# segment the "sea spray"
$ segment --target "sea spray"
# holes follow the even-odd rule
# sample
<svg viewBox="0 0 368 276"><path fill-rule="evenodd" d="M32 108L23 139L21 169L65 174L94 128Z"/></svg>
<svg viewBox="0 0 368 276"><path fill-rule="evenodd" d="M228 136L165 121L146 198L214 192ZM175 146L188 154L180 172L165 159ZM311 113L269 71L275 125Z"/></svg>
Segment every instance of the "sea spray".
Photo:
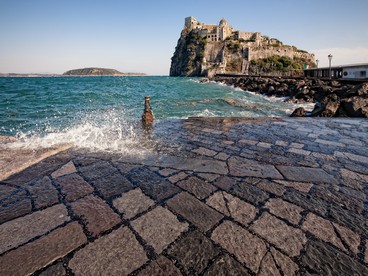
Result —
<svg viewBox="0 0 368 276"><path fill-rule="evenodd" d="M48 127L42 132L36 132L32 131L26 132L20 132L17 134L18 142L12 144L12 147L36 148L46 148L64 144L68 144L77 149L87 149L93 151L100 151L128 154L142 154L149 149L144 146L148 144L143 142L138 122L127 119L123 110L118 111L113 108L102 113L97 111L84 115L72 122L70 126L63 128Z"/></svg>

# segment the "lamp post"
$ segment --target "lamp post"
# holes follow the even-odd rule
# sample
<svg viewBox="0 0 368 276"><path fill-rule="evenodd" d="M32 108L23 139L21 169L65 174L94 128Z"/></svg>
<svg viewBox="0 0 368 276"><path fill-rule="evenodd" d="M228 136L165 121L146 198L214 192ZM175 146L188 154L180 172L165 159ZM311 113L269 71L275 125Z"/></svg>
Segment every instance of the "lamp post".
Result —
<svg viewBox="0 0 368 276"><path fill-rule="evenodd" d="M332 56L333 58L332 54L330 54L328 55L329 63L329 77L331 80L332 77L331 66Z"/></svg>
<svg viewBox="0 0 368 276"><path fill-rule="evenodd" d="M316 61L316 68L318 69L319 60L317 58ZM320 71L316 70L316 76L314 77L318 77L319 76L319 72Z"/></svg>

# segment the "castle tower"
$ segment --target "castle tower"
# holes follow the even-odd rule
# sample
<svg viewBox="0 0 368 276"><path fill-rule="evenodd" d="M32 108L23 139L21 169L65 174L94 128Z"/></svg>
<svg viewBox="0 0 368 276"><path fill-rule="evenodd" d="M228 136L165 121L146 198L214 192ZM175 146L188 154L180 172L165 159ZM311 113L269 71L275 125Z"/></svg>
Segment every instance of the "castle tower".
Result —
<svg viewBox="0 0 368 276"><path fill-rule="evenodd" d="M221 41L225 40L226 38L232 34L233 29L231 25L229 25L226 19L222 18L220 22L219 21L218 32L218 40Z"/></svg>
<svg viewBox="0 0 368 276"><path fill-rule="evenodd" d="M199 23L198 22L194 17L190 16L191 17L186 17L185 20L185 27L190 30L192 30L194 27L195 26Z"/></svg>

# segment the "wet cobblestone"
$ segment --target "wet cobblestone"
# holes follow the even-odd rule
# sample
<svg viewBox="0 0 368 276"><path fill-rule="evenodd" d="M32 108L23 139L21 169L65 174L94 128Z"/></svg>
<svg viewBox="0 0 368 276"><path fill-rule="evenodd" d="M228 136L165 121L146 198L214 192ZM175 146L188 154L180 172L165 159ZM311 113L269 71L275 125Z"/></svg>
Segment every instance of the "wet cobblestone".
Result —
<svg viewBox="0 0 368 276"><path fill-rule="evenodd" d="M152 148L141 156L135 156L93 152L72 149L48 158L0 182L0 275L96 275L100 274L119 275L341 275L368 275L368 123L363 119L252 119L230 118L192 118L187 120L171 120L156 122L150 134Z"/></svg>

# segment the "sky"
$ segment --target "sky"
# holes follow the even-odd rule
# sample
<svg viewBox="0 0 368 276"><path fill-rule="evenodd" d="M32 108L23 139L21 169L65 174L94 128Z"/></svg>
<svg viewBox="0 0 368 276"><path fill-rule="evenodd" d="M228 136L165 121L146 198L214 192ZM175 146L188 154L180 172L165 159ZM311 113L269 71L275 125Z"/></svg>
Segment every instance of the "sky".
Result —
<svg viewBox="0 0 368 276"><path fill-rule="evenodd" d="M368 63L368 0L234 0L230 1L206 0L187 0L183 1L165 0L136 0L132 1L114 0L65 0L61 1L43 0L0 0L0 73L62 73L71 69L90 67L100 67L117 69L122 72L142 72L151 75L168 75L172 56L186 17L193 16L201 23L216 24L224 17L234 28L243 31L258 32L280 40L285 44L292 45L315 54L320 66L328 66L328 54L333 54L332 65L339 65L357 63Z"/></svg>

